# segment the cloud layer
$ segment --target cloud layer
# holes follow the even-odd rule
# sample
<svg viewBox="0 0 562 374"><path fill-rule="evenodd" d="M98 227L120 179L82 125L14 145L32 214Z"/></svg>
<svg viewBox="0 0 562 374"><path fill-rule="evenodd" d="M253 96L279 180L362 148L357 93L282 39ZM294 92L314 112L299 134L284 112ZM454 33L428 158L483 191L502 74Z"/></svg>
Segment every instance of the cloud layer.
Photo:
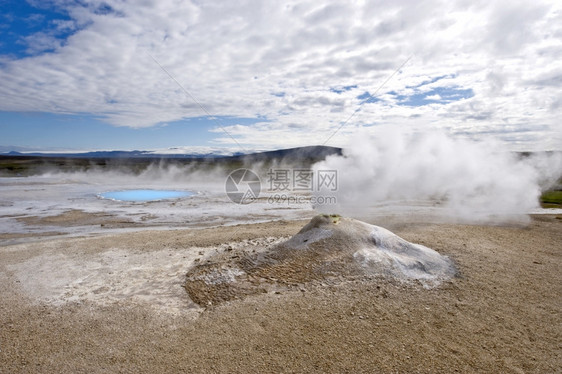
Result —
<svg viewBox="0 0 562 374"><path fill-rule="evenodd" d="M468 138L491 138L508 143L512 149L562 149L562 129L559 119L562 111L562 8L558 2L538 1L529 2L441 1L408 2L380 1L335 2L318 0L297 2L273 1L212 2L163 0L155 1L95 0L77 3L65 0L56 0L54 5L68 13L70 20L53 21L53 33L41 32L24 37L30 55L24 57L0 56L0 111L31 111L61 113L89 113L113 125L139 128L204 115L200 107L153 61L152 56L209 112L218 118L215 144L229 146L235 145L224 129L244 145L253 147L321 144L356 111L352 119L330 140L330 145L343 145L357 129L383 124L420 131L429 128ZM220 115L264 119L258 123L220 126ZM410 56L414 56L381 90L376 90Z"/></svg>

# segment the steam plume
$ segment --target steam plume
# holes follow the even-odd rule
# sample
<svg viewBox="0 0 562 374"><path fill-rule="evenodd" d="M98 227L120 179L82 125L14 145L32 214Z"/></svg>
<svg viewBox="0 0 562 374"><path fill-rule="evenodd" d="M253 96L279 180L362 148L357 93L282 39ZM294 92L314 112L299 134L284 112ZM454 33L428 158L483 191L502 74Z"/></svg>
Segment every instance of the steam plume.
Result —
<svg viewBox="0 0 562 374"><path fill-rule="evenodd" d="M336 191L321 190L319 194L336 196L337 206L322 206L320 210L336 212L352 216L367 213L379 204L399 201L418 202L423 201L440 206L439 213L458 221L495 220L526 214L539 207L540 190L560 177L562 169L562 157L555 153L525 158L518 154L502 150L498 144L489 142L478 142L456 139L441 133L408 134L396 131L386 131L376 136L361 134L355 138L341 156L330 156L323 161L314 165L315 170L336 170L338 174L338 187Z"/></svg>

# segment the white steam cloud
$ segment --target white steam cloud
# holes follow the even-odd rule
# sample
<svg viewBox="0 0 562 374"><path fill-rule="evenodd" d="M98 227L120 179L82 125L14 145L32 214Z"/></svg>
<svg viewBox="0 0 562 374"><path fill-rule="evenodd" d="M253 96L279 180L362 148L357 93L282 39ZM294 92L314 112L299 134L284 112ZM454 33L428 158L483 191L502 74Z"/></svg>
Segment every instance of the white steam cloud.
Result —
<svg viewBox="0 0 562 374"><path fill-rule="evenodd" d="M560 153L541 154L525 158L517 154L502 150L498 144L487 142L480 143L452 138L442 133L409 134L395 131L386 131L375 136L362 134L355 138L341 156L329 156L326 160L314 165L314 170L337 170L337 191L322 189L317 194L334 196L338 202L335 206L323 205L317 209L354 216L372 213L382 205L406 203L438 207L438 214L463 222L510 219L517 216L524 215L539 207L540 190L560 178L562 168L562 158Z"/></svg>

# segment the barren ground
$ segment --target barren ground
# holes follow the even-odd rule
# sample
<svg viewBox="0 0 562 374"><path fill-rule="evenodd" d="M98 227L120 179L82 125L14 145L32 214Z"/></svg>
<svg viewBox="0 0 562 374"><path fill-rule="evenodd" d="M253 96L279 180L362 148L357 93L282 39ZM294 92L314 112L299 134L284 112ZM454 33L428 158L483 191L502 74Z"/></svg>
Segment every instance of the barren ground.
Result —
<svg viewBox="0 0 562 374"><path fill-rule="evenodd" d="M460 372L553 373L562 371L562 216L534 216L529 226L415 225L389 228L406 240L424 245L452 258L460 271L460 276L434 289L379 278L370 280L344 280L336 284L297 284L279 293L272 292L235 300L202 311L190 302L181 286L189 266L231 246L260 246L294 234L304 225L303 221L267 223L216 228L164 231L146 231L89 238L45 239L39 242L0 247L0 373L70 373L261 372L329 372L442 373Z"/></svg>

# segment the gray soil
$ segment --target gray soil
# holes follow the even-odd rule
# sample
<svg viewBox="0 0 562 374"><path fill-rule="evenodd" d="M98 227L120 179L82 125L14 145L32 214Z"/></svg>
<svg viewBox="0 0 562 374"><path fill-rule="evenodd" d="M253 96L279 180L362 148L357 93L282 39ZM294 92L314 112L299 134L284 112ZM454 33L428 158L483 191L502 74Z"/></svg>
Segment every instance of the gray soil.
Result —
<svg viewBox="0 0 562 374"><path fill-rule="evenodd" d="M393 231L406 240L429 247L453 260L460 275L429 290L420 284L384 277L344 278L334 282L291 282L282 289L229 300L205 309L190 303L182 286L190 269L215 255L253 246L265 246L298 233L306 221L278 222L215 228L168 231L148 231L90 238L45 239L39 242L0 247L0 373L166 373L331 372L436 373L466 372L545 373L561 372L562 364L562 219L559 215L535 216L527 226L488 226L437 224L394 227ZM107 287L99 287L102 281L110 282ZM163 293L161 287L172 287Z"/></svg>

